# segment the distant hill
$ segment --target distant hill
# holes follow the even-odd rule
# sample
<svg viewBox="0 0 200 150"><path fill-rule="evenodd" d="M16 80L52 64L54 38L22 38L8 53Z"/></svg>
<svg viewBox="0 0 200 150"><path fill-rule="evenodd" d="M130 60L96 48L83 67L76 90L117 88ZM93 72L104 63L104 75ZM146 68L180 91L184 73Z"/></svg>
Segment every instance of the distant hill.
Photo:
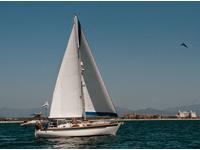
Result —
<svg viewBox="0 0 200 150"><path fill-rule="evenodd" d="M189 111L191 110L197 112L198 115L200 115L200 104L197 104L195 105L181 106L169 108L161 110L152 108L141 109L133 110L125 108L118 107L116 108L119 115L120 116L121 116L125 113L130 113L145 114L155 114L172 115L176 115L179 110L184 111ZM44 111L43 109L43 112L41 108L33 108L27 109L29 108L23 109L5 108L0 108L0 117L29 117L34 113L38 113L42 111L43 115L45 113Z"/></svg>
<svg viewBox="0 0 200 150"><path fill-rule="evenodd" d="M119 107L115 108L117 109L117 112L119 116L123 115L125 113L129 112L133 112L133 110L125 108Z"/></svg>
<svg viewBox="0 0 200 150"><path fill-rule="evenodd" d="M41 108L33 108L27 109L29 108L23 109L7 108L0 108L0 117L29 117L32 115L30 114L37 113L38 113L42 111L42 113L45 113L43 109L43 112ZM133 112L132 110L124 108L121 108L117 107L117 111L119 115L121 115L127 112Z"/></svg>
<svg viewBox="0 0 200 150"><path fill-rule="evenodd" d="M117 107L117 111L119 115L120 116L121 116L125 113L130 113L145 114L165 114L168 112L165 112L165 111L152 108L147 108L143 109L133 110L130 109Z"/></svg>
<svg viewBox="0 0 200 150"><path fill-rule="evenodd" d="M147 108L145 109L141 109L133 111L134 112L138 114L147 114L145 113L152 114L163 114L167 113L161 110L151 108Z"/></svg>
<svg viewBox="0 0 200 150"><path fill-rule="evenodd" d="M38 113L42 111L40 108L33 108L27 109L29 108L25 109L21 109L9 108L0 108L0 117L29 117L32 115L30 114L37 113Z"/></svg>
<svg viewBox="0 0 200 150"><path fill-rule="evenodd" d="M171 115L176 115L179 110L182 111L191 111L191 110L196 112L198 116L199 114L200 116L200 104L198 104L194 105L180 106L163 109L162 110L160 109L148 108L142 109L133 110L122 108L118 108L118 111L120 115L123 115L125 113L134 112L132 113L143 114L156 114Z"/></svg>
<svg viewBox="0 0 200 150"><path fill-rule="evenodd" d="M164 109L164 111L170 112L172 114L176 114L179 110L182 111L192 111L190 110L195 111L199 116L200 114L200 104L195 104L195 105L181 106L170 108Z"/></svg>

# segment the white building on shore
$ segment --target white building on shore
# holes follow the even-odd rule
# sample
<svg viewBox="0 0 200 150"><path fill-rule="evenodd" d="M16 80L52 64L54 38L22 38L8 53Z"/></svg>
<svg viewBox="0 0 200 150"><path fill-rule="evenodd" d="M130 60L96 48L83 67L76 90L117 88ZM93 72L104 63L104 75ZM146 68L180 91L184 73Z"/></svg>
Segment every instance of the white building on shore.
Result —
<svg viewBox="0 0 200 150"><path fill-rule="evenodd" d="M191 111L189 112L185 111L181 111L179 110L178 114L176 116L179 118L197 118L197 116L196 112Z"/></svg>
<svg viewBox="0 0 200 150"><path fill-rule="evenodd" d="M190 118L197 118L197 116L196 112L190 111Z"/></svg>

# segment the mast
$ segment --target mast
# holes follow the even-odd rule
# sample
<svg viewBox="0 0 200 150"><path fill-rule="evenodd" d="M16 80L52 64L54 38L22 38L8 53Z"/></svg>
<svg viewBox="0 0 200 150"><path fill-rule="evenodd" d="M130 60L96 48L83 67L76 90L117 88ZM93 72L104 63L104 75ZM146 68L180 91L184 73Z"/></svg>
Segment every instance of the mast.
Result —
<svg viewBox="0 0 200 150"><path fill-rule="evenodd" d="M83 83L83 74L84 72L83 63L81 59L80 45L81 43L81 26L77 16L75 16L74 19L74 23L76 27L76 36L77 44L78 50L77 48L78 52L79 66L81 80L80 84L81 88L81 97L80 95L82 102L82 109L83 107L82 111L83 109L82 116L83 120L86 120L85 106L85 102L83 90L83 86L85 86Z"/></svg>
<svg viewBox="0 0 200 150"><path fill-rule="evenodd" d="M83 63L81 60L80 62L81 76L81 95L83 110L83 119L86 120L86 116L85 107L85 99L84 95L83 88L85 85L84 83L83 85L83 74L84 72Z"/></svg>

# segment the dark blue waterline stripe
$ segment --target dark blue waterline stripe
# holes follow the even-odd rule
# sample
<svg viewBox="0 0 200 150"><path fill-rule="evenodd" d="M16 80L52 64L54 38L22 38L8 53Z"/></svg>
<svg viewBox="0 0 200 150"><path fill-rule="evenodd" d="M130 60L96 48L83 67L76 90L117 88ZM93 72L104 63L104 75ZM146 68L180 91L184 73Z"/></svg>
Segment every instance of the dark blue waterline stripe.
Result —
<svg viewBox="0 0 200 150"><path fill-rule="evenodd" d="M117 117L119 116L115 113L105 112L86 112L86 116L91 117L99 116L112 117Z"/></svg>

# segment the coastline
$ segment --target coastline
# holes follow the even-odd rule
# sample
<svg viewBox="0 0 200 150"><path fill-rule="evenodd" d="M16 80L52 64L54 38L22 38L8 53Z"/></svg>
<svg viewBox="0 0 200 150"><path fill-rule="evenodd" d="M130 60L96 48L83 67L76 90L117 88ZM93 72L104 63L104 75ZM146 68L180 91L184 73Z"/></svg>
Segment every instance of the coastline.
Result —
<svg viewBox="0 0 200 150"><path fill-rule="evenodd" d="M0 121L0 124L7 123L22 123L24 121Z"/></svg>
<svg viewBox="0 0 200 150"><path fill-rule="evenodd" d="M163 118L161 119L117 119L117 121L122 122L138 121L178 121L176 120L181 121L192 120L193 121L194 120L199 121L200 119L200 118L181 118L183 119L177 118ZM13 123L22 123L25 121L20 120L22 121L18 120L14 120L16 121L0 121L0 124Z"/></svg>
<svg viewBox="0 0 200 150"><path fill-rule="evenodd" d="M175 118L165 118L161 119L121 119L117 120L121 122L121 121L125 122L134 121L174 121L181 120L179 121L192 120L200 120L200 118L193 118L195 119L189 118L181 118L183 119Z"/></svg>

